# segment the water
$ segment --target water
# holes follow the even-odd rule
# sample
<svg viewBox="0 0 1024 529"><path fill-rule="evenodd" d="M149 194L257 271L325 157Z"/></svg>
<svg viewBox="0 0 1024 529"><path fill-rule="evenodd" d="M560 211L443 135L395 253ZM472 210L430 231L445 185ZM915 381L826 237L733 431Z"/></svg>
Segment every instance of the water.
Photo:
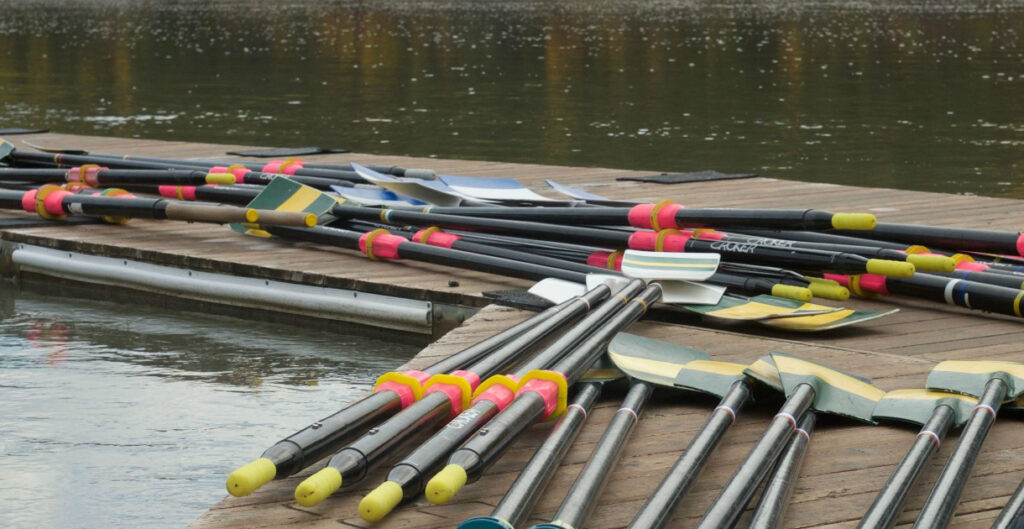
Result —
<svg viewBox="0 0 1024 529"><path fill-rule="evenodd" d="M0 460L0 528L182 528L224 496L224 479L232 469L258 456L267 446L365 392L379 373L395 368L419 348L335 331L316 330L203 314L174 312L144 305L126 307L112 302L65 299L14 291L0 283Z"/></svg>
<svg viewBox="0 0 1024 529"><path fill-rule="evenodd" d="M899 0L882 2L775 0L706 2L661 0L477 1L252 1L224 0L76 1L0 0L0 125L40 126L76 133L283 146L311 144L370 152L676 171L712 169L794 179L1024 198L1024 2L1013 0Z"/></svg>

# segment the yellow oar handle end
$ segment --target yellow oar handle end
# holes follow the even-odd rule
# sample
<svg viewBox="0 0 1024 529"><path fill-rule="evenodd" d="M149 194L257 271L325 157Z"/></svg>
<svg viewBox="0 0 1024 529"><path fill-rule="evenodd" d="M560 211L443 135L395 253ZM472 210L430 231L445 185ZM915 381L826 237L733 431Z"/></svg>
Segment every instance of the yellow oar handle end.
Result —
<svg viewBox="0 0 1024 529"><path fill-rule="evenodd" d="M368 494L360 501L358 510L361 517L366 521L375 522L381 520L395 508L402 501L404 494L401 486L393 481L386 481Z"/></svg>
<svg viewBox="0 0 1024 529"><path fill-rule="evenodd" d="M850 291L844 286L837 284L832 284L824 282L810 282L809 288L814 296L819 298L842 301L848 300L850 296Z"/></svg>
<svg viewBox="0 0 1024 529"><path fill-rule="evenodd" d="M272 480L276 475L276 466L272 461L266 458L260 458L241 467L231 473L228 477L226 483L227 491L232 495L238 497L250 494Z"/></svg>
<svg viewBox="0 0 1024 529"><path fill-rule="evenodd" d="M837 213L832 215L832 225L834 229L857 230L869 230L874 229L877 224L877 219L874 214L858 213Z"/></svg>
<svg viewBox="0 0 1024 529"><path fill-rule="evenodd" d="M866 265L866 269L867 273L880 275L897 278L905 278L913 276L916 270L915 265L906 261L896 261L880 259L869 259Z"/></svg>
<svg viewBox="0 0 1024 529"><path fill-rule="evenodd" d="M807 302L811 301L813 294L810 288L791 285L777 284L771 288L771 295L784 298Z"/></svg>
<svg viewBox="0 0 1024 529"><path fill-rule="evenodd" d="M955 270L957 263L956 259L947 256L935 255L908 254L906 258L906 262L913 264L918 270L936 272L949 273Z"/></svg>
<svg viewBox="0 0 1024 529"><path fill-rule="evenodd" d="M460 489L464 486L467 481L467 475L465 470L461 466L453 464L449 464L431 479L428 483L426 489L426 496L429 501L435 504L444 504L451 500Z"/></svg>
<svg viewBox="0 0 1024 529"><path fill-rule="evenodd" d="M342 483L342 475L338 470L332 467L325 467L302 482L295 489L295 496L296 502L305 507L311 507L320 503L341 487Z"/></svg>
<svg viewBox="0 0 1024 529"><path fill-rule="evenodd" d="M206 175L205 180L206 184L236 184L236 178L233 174L227 173L211 173Z"/></svg>

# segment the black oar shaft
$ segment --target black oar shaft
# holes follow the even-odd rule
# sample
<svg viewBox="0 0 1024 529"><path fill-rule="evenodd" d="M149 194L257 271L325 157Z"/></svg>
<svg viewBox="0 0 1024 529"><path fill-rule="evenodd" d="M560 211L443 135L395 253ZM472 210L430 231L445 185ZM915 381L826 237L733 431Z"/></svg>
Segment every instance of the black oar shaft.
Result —
<svg viewBox="0 0 1024 529"><path fill-rule="evenodd" d="M634 381L620 407L610 421L596 447L571 487L554 517L554 524L570 529L580 529L596 505L618 459L637 423L639 416L653 391L653 386L646 382Z"/></svg>
<svg viewBox="0 0 1024 529"><path fill-rule="evenodd" d="M948 405L938 405L930 417L922 427L910 449L893 472L858 525L858 529L888 529L892 527L901 511L908 495L928 460L938 451L940 443L955 422L955 413Z"/></svg>
<svg viewBox="0 0 1024 529"><path fill-rule="evenodd" d="M576 396L559 422L537 450L493 511L491 517L503 520L513 527L518 527L526 520L537 501L545 490L559 465L571 447L586 421L590 409L600 394L602 386L600 383L580 383L577 388Z"/></svg>
<svg viewBox="0 0 1024 529"><path fill-rule="evenodd" d="M1015 255L1024 255L1024 235L1016 232L993 230L927 226L891 223L878 223L874 229L866 232L837 232L842 235L850 235L908 244L920 244L932 247L956 250L986 252Z"/></svg>
<svg viewBox="0 0 1024 529"><path fill-rule="evenodd" d="M813 387L808 384L800 384L794 390L757 443L720 493L697 527L699 529L732 529L759 486L763 481L786 445L797 425L797 418L802 416L812 405L815 395Z"/></svg>
<svg viewBox="0 0 1024 529"><path fill-rule="evenodd" d="M1022 481L994 523L991 529L1024 529L1024 481Z"/></svg>
<svg viewBox="0 0 1024 529"><path fill-rule="evenodd" d="M885 278L885 289L892 294L906 295L968 308L1013 316L1022 317L1022 290L958 279L952 279L925 273L919 273L910 278Z"/></svg>
<svg viewBox="0 0 1024 529"><path fill-rule="evenodd" d="M735 421L735 416L749 399L751 394L751 388L746 380L741 379L733 383L729 390L723 397L702 428L695 436L629 525L629 529L661 529L665 527L681 497L684 495L703 468L723 436Z"/></svg>
<svg viewBox="0 0 1024 529"><path fill-rule="evenodd" d="M782 526L790 495L796 484L804 458L816 420L816 413L808 410L800 420L798 429L792 434L791 438L768 480L756 507L748 529L778 529Z"/></svg>
<svg viewBox="0 0 1024 529"><path fill-rule="evenodd" d="M921 511L913 527L917 529L944 529L952 518L975 461L991 427L994 423L999 409L1007 394L1008 387L1005 381L997 376L988 381L961 435L958 444L949 458Z"/></svg>

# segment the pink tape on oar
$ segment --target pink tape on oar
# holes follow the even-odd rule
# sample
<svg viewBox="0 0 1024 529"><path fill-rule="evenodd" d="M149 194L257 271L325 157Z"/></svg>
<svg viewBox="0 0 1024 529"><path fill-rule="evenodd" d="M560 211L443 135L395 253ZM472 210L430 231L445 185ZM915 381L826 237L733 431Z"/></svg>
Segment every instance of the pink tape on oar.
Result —
<svg viewBox="0 0 1024 529"><path fill-rule="evenodd" d="M990 269L989 265L988 265L974 261L970 262L961 262L956 264L956 269L959 270L977 272L986 271Z"/></svg>
<svg viewBox="0 0 1024 529"><path fill-rule="evenodd" d="M681 227L676 223L676 213L685 207L679 204L671 203L673 204L666 204L658 210L656 217L659 229L668 229Z"/></svg>
<svg viewBox="0 0 1024 529"><path fill-rule="evenodd" d="M691 238L691 234L669 229L658 232L642 230L630 235L628 243L630 249L647 251L686 252L686 242Z"/></svg>
<svg viewBox="0 0 1024 529"><path fill-rule="evenodd" d="M408 242L404 237L393 235L382 229L366 233L360 237L359 242L360 250L369 257L375 260L388 259L399 259L398 249L400 244Z"/></svg>
<svg viewBox="0 0 1024 529"><path fill-rule="evenodd" d="M450 418L456 417L469 406L472 401L472 394L474 390L480 383L480 378L476 373L462 370L457 370L445 375L433 375L425 387L425 394L434 393L442 393L450 399L451 407Z"/></svg>
<svg viewBox="0 0 1024 529"><path fill-rule="evenodd" d="M303 167L304 162L299 160L296 160L284 163L279 170L281 174L293 176L297 170Z"/></svg>
<svg viewBox="0 0 1024 529"><path fill-rule="evenodd" d="M850 283L850 276L845 274L824 273L823 278L834 281L838 282L841 286L849 287Z"/></svg>
<svg viewBox="0 0 1024 529"><path fill-rule="evenodd" d="M587 264L592 266L614 270L621 270L621 265L624 253L620 251L613 252L601 251L597 251L589 255L587 259Z"/></svg>
<svg viewBox="0 0 1024 529"><path fill-rule="evenodd" d="M267 164L262 168L262 172L269 173L276 173L279 171L280 167L284 162L283 160L273 160Z"/></svg>
<svg viewBox="0 0 1024 529"><path fill-rule="evenodd" d="M21 199L21 205L24 210L28 212L36 212L35 206L36 200L37 190L33 189L24 193Z"/></svg>
<svg viewBox="0 0 1024 529"><path fill-rule="evenodd" d="M64 215L65 213L62 207L62 199L71 194L71 193L61 190L54 190L44 198L43 202L46 212L52 215Z"/></svg>
<svg viewBox="0 0 1024 529"><path fill-rule="evenodd" d="M1021 233L1017 240L1016 247L1019 256L1024 256L1024 233Z"/></svg>
<svg viewBox="0 0 1024 529"><path fill-rule="evenodd" d="M514 399L518 388L512 385L518 383L518 377L511 375L507 375L503 377L496 377L507 379L504 383L492 383L474 397L472 403L475 404L482 400L488 401L494 404L499 410L504 410Z"/></svg>
<svg viewBox="0 0 1024 529"><path fill-rule="evenodd" d="M711 230L703 230L699 229L692 232L694 236L700 239L705 240L714 240L716 241L725 239L728 236L724 233Z"/></svg>
<svg viewBox="0 0 1024 529"><path fill-rule="evenodd" d="M557 384L551 381L538 379L532 379L522 386L516 394L519 395L532 392L540 396L544 402L544 418L548 418L557 410L558 404L559 388Z"/></svg>
<svg viewBox="0 0 1024 529"><path fill-rule="evenodd" d="M399 396L403 409L417 401L417 394L421 386L431 378L430 374L422 371L414 370L409 370L399 374L388 374L381 378L386 380L378 383L374 389L374 392L389 391L393 391ZM418 384L418 388L413 388L411 384ZM404 382L396 379L406 379L408 382Z"/></svg>
<svg viewBox="0 0 1024 529"><path fill-rule="evenodd" d="M444 232L435 226L417 231L411 239L415 242L442 247L451 248L454 243L462 238L457 235Z"/></svg>
<svg viewBox="0 0 1024 529"><path fill-rule="evenodd" d="M655 204L639 204L631 208L628 214L628 221L631 226L642 228L651 228L651 215Z"/></svg>
<svg viewBox="0 0 1024 529"><path fill-rule="evenodd" d="M886 276L877 274L863 274L859 276L859 286L862 290L879 294L888 295L889 293L886 287Z"/></svg>
<svg viewBox="0 0 1024 529"><path fill-rule="evenodd" d="M629 249L648 251L654 251L655 249L657 237L657 233L652 231L637 231L630 235L628 242Z"/></svg>

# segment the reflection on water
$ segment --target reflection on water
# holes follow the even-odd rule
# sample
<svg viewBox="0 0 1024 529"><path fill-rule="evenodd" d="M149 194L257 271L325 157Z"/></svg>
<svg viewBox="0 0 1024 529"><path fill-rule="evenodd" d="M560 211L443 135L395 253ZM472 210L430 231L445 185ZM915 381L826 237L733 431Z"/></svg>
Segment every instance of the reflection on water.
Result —
<svg viewBox="0 0 1024 529"><path fill-rule="evenodd" d="M7 528L69 527L82 528L139 527L182 528L223 496L223 479L232 468L258 455L269 444L364 393L378 374L393 368L413 354L419 347L330 331L308 329L201 314L178 313L147 306L120 306L110 302L69 300L16 291L0 284L0 451L0 526Z"/></svg>
<svg viewBox="0 0 1024 529"><path fill-rule="evenodd" d="M681 171L709 168L807 180L1024 197L1024 3L1014 0L909 0L873 2L775 0L714 2L625 0L548 2L517 0L337 1L179 0L171 2L0 0L0 123L51 127L59 131L252 144L344 146L359 151Z"/></svg>

